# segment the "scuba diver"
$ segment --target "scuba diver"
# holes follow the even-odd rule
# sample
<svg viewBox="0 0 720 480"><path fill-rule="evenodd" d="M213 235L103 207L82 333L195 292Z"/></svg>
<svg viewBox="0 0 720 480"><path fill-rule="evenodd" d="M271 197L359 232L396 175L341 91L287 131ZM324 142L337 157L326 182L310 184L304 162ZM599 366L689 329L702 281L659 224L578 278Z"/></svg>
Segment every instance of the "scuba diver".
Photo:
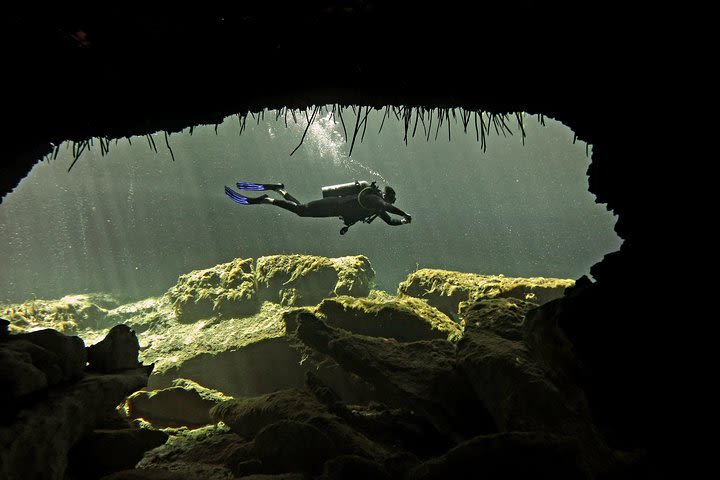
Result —
<svg viewBox="0 0 720 480"><path fill-rule="evenodd" d="M240 182L236 184L240 190L255 191L275 191L282 195L284 199L274 199L265 194L258 197L248 197L237 192L226 186L224 191L228 197L237 203L243 205L270 204L290 211L301 217L340 217L346 226L341 229L340 234L344 235L352 225L358 222L370 223L378 216L389 225L395 226L411 223L412 217L393 205L396 199L395 190L387 185L382 193L374 182L357 181L348 183L326 187L322 188L323 198L303 204L286 191L283 183L271 184ZM402 219L391 218L388 213L399 215Z"/></svg>

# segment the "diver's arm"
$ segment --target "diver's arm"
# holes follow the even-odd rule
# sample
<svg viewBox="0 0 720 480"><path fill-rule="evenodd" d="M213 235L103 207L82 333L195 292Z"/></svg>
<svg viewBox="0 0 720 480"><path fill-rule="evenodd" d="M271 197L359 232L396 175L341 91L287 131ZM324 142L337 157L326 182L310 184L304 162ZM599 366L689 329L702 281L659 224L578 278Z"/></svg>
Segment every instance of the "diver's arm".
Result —
<svg viewBox="0 0 720 480"><path fill-rule="evenodd" d="M409 223L411 220L411 216L406 213L392 204L387 202L379 196L375 195L367 195L363 201L364 204L368 207L385 212L387 212L402 216L406 221L402 223Z"/></svg>
<svg viewBox="0 0 720 480"><path fill-rule="evenodd" d="M408 218L409 217L411 217L403 211L392 204L383 201L385 205L384 206L384 210L388 212Z"/></svg>
<svg viewBox="0 0 720 480"><path fill-rule="evenodd" d="M401 224L411 223L412 217L400 209L389 203L382 200L384 207L384 211L392 213L398 215L402 216Z"/></svg>
<svg viewBox="0 0 720 480"><path fill-rule="evenodd" d="M402 225L406 223L408 223L405 218L401 219L398 219L392 218L384 211L378 214L378 215L383 221L389 225L393 226L397 226Z"/></svg>

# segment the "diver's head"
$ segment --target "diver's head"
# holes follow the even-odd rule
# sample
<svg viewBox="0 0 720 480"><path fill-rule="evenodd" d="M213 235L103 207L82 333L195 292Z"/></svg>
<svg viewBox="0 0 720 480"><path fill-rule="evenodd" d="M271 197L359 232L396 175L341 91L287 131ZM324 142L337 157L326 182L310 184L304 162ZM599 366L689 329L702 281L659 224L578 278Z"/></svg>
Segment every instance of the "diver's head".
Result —
<svg viewBox="0 0 720 480"><path fill-rule="evenodd" d="M393 204L396 200L396 196L395 192L393 188L389 186L385 186L384 188L383 197L386 202Z"/></svg>

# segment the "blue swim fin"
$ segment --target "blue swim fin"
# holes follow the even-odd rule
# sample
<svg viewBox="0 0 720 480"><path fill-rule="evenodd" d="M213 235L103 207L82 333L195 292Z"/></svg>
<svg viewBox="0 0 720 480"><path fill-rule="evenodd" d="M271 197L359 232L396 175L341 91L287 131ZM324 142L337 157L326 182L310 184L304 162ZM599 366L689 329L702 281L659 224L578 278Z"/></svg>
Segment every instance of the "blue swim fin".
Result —
<svg viewBox="0 0 720 480"><path fill-rule="evenodd" d="M230 187L225 186L225 194L231 199L235 202L242 205L248 205L253 204L268 203L264 200L269 196L264 194L259 197L247 197L236 192L229 188Z"/></svg>
<svg viewBox="0 0 720 480"><path fill-rule="evenodd" d="M238 182L236 187L242 190L259 191L284 189L284 184L280 183L267 183L265 184L261 183L243 182Z"/></svg>
<svg viewBox="0 0 720 480"><path fill-rule="evenodd" d="M242 195L225 186L225 194L231 199L235 202L242 205L247 205L249 204L248 199L248 197Z"/></svg>

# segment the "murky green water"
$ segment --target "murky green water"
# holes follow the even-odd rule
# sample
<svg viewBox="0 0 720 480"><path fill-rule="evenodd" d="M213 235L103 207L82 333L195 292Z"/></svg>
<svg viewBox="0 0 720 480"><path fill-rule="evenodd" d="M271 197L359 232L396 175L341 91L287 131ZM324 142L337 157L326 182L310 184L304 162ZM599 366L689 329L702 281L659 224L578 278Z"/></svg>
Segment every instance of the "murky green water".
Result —
<svg viewBox="0 0 720 480"><path fill-rule="evenodd" d="M161 132L153 136L157 152L141 137L110 144L110 153L102 156L98 142L67 172L73 159L70 145L62 145L56 159L40 163L0 205L0 302L17 302L32 298L55 298L71 293L104 291L133 300L163 293L176 282L178 275L241 257L255 257L279 253L304 253L334 257L364 253L372 261L379 287L394 292L398 283L418 266L490 274L579 278L606 253L619 249L620 241L613 231L615 219L588 191L586 171L590 161L584 142L573 142L573 131L547 117L543 127L534 116L525 116L525 143L513 124L515 135L505 137L492 131L485 152L472 131L465 135L461 121L452 122L449 142L447 128L427 140L421 129L405 146L403 123L391 115L378 133L384 112L372 111L363 142L358 137L350 158L341 124L322 113L308 131L303 145L291 156L306 127L305 113L297 115L298 124L267 111L262 119L249 118L242 135L237 117L228 118L221 125L200 127L169 136L174 162ZM281 182L301 202L321 198L321 187L355 180L377 181L380 186L392 185L397 193L397 206L413 216L411 225L391 227L376 219L372 224L355 224L345 236L338 235L343 222L336 218L301 218L271 205L239 206L228 199L222 190L238 181ZM344 118L350 136L356 117L347 109Z"/></svg>

